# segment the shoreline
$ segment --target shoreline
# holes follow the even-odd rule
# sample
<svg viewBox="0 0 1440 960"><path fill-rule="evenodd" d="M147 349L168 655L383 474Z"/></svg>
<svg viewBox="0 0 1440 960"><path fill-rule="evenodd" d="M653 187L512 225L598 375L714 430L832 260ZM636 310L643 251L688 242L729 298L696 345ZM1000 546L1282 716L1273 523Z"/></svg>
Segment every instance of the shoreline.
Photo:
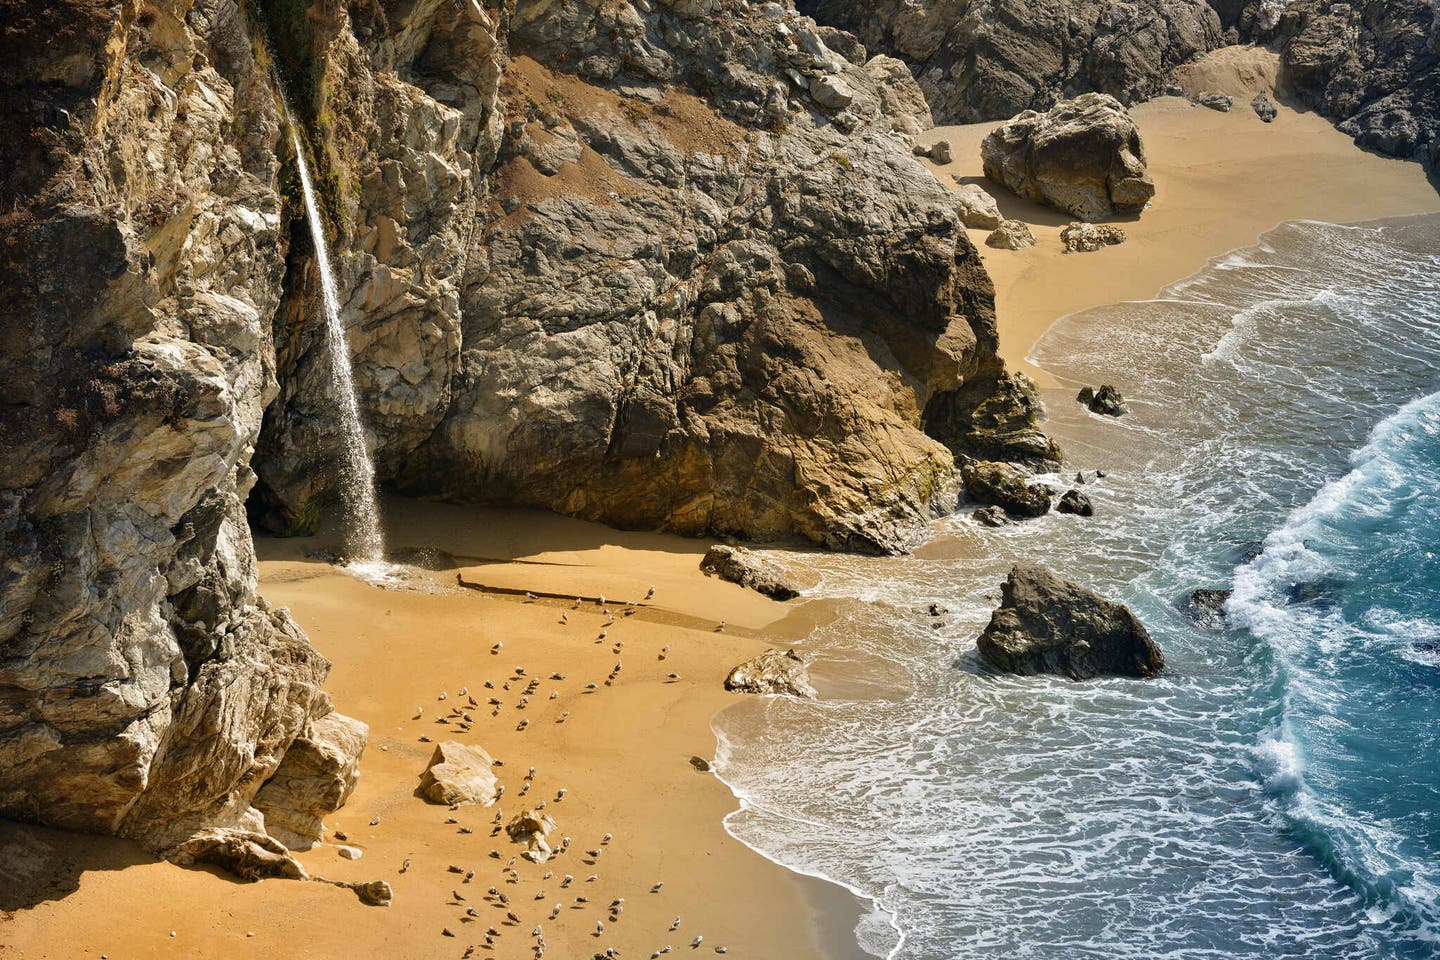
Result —
<svg viewBox="0 0 1440 960"><path fill-rule="evenodd" d="M1440 193L1419 164L1367 153L1322 117L1278 98L1275 122L1264 124L1248 106L1249 97L1262 91L1273 95L1272 53L1256 49L1236 53L1227 49L1222 57L1195 65L1196 85L1233 93L1237 102L1228 114L1198 106L1181 97L1163 97L1131 107L1157 187L1156 197L1141 214L1111 219L1127 233L1127 242L1092 253L1066 254L1058 234L1074 217L1018 198L982 175L979 144L999 122L934 128L916 139L926 145L949 139L955 160L947 166L921 160L947 186L976 182L995 198L1004 218L1023 220L1035 234L1037 245L1016 252L986 247L987 230L968 230L995 285L1001 355L1010 369L1026 373L1042 386L1056 386L1052 377L1030 360L1034 346L1058 320L1091 308L1145 300L1203 269L1213 259L1256 244L1265 233L1290 220L1314 220L1345 224L1402 216L1440 213Z"/></svg>

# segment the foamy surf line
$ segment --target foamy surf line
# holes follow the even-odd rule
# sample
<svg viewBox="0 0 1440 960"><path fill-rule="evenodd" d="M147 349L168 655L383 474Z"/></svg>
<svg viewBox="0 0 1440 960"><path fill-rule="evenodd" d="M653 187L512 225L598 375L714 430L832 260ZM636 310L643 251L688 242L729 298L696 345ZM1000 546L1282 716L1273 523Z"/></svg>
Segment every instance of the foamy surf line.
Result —
<svg viewBox="0 0 1440 960"><path fill-rule="evenodd" d="M719 725L719 718L727 711L721 710L712 721L711 728L716 740L716 746L712 772L730 791L739 805L738 809L725 817L722 822L727 834L766 860L794 874L823 882L847 891L858 900L869 905L871 915L882 919L894 935L894 943L887 948L882 945L867 943L858 926L851 932L858 949L880 960L894 960L905 945L907 937L895 914L884 906L878 898L815 867L790 863L748 840L734 827L733 819L737 814L759 811L770 817L789 822L804 822L811 826L823 826L756 803L724 776L732 754L730 741Z"/></svg>

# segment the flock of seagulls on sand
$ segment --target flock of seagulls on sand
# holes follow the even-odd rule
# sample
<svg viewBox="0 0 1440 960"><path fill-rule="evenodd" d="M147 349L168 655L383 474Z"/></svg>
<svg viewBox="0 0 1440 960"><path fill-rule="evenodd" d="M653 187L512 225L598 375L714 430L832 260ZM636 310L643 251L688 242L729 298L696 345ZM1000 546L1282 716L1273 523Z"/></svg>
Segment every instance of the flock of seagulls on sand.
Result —
<svg viewBox="0 0 1440 960"><path fill-rule="evenodd" d="M477 726L476 715L488 710L491 718L498 717L506 705L500 694L515 694L514 710L526 710L544 682L517 665L497 689L491 680L484 681L483 703L466 687L460 687L453 702L446 690L439 693L436 702L449 704L447 711L433 721L463 734ZM494 954L507 928L522 928L527 926L511 896L493 884L478 900L478 907L456 887L450 890L449 906L464 909L457 923L462 930L472 924L484 924L483 939L465 948L461 960ZM535 960L543 960L546 954L545 923L557 923L568 913L590 910L591 896L574 894L576 877L568 872L556 881L553 860L569 854L572 838L565 836L544 866L548 867L540 878L542 884L555 880L557 888L567 891L565 898L553 898L542 885L530 902L542 904L542 918L530 931L530 947ZM636 613L636 603L617 604L619 618L610 608L603 595L594 601L604 619L595 644L607 642L611 627ZM614 897L595 921L591 938L600 939L624 918L626 897ZM490 850L489 858L502 861L500 884L520 885L522 863L514 856L507 858L497 849ZM593 868L615 839L608 831L596 846L583 851L583 863ZM624 664L620 657L625 642L616 639L610 647L617 659L602 683L609 688L620 678ZM529 766L516 795L526 797L536 780L536 768ZM477 871L450 864L448 873L462 875L461 886L472 883ZM533 808L544 811L548 802L561 803L569 793L568 786L557 788L551 801L540 800ZM498 808L491 824L491 837L502 835L504 814ZM607 947L593 955L596 960L609 960L623 956L616 947ZM451 815L444 821L466 835L474 832ZM650 953L651 960L670 954L675 948L667 943ZM682 917L675 915L666 932L674 934L682 927ZM706 942L703 934L688 941L690 949L697 950ZM530 717L520 717L514 730L523 732L530 726ZM504 916L497 922L488 922L480 907ZM583 884L598 884L601 879L599 873L588 873ZM583 694L595 693L600 685L593 681L584 685ZM648 892L659 896L665 882L655 881ZM497 640L490 648L492 655L499 655L505 644ZM445 926L440 933L445 938L458 938L455 931ZM665 661L672 647L663 645L657 659ZM565 723L571 712L562 710L553 722ZM570 610L580 610L587 602L578 596ZM503 783L496 788L496 804L506 794ZM565 681L563 673L549 673L550 682ZM682 676L673 672L664 677L666 682L678 682ZM570 611L561 612L559 623L569 625ZM411 720L424 718L425 707L418 707ZM403 874L411 869L411 860L406 859L399 870ZM652 600L657 590L651 585L643 600ZM725 945L712 947L716 954L729 953ZM558 700L558 690L548 692L548 700ZM536 602L536 594L526 593L526 602ZM422 743L433 742L429 736L418 737ZM723 620L714 630L725 630Z"/></svg>

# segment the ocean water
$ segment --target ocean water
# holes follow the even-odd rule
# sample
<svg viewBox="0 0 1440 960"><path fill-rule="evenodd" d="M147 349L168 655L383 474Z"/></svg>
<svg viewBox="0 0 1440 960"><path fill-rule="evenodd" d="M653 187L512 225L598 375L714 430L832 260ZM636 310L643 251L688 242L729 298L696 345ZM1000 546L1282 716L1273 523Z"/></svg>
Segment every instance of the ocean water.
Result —
<svg viewBox="0 0 1440 960"><path fill-rule="evenodd" d="M1068 386L1046 400L1071 460L1066 471L1104 469L1108 476L1087 486L1096 517L1052 516L994 531L961 514L936 524L931 541L909 558L785 557L813 577L837 615L810 640L820 700L744 700L717 718L720 771L742 802L726 824L733 834L780 863L841 882L876 905L856 933L870 954L916 960L1126 958L1415 958L1440 956L1440 392L1440 216L1361 224L1288 223L1145 303L1112 306L1064 319L1037 347L1034 359ZM1155 681L1012 678L986 671L973 651L1010 564L1036 559L1133 607L1166 651L1170 670ZM1134 409L1119 422L1092 417L1070 399L1080 383L1115 383ZM1226 625L1195 625L1177 605L1195 587L1234 587Z"/></svg>

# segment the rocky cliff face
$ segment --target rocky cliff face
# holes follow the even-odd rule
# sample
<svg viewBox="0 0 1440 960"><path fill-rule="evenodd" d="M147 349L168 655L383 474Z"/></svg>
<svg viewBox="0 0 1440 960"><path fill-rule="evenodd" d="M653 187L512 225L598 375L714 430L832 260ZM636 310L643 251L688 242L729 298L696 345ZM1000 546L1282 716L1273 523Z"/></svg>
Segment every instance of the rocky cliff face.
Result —
<svg viewBox="0 0 1440 960"><path fill-rule="evenodd" d="M910 66L940 123L965 123L1005 119L1027 109L1046 110L1059 101L1086 92L1107 93L1128 105L1160 94L1172 69L1228 41L1218 13L1207 0L1134 0L1120 4L1111 0L801 0L801 8L821 21L856 33L871 51L898 56Z"/></svg>
<svg viewBox="0 0 1440 960"><path fill-rule="evenodd" d="M958 220L956 199L910 156L908 137L931 125L928 107L903 65L777 5L688 0L644 4L530 0L492 10L470 0L376 0L366 3L212 0L0 0L0 121L9 147L0 170L0 305L4 312L0 386L0 814L137 837L186 861L222 861L249 875L304 876L282 845L314 842L324 816L352 787L364 728L334 713L320 687L328 667L288 616L260 599L246 513L286 530L306 527L327 494L336 433L314 307L315 265L304 236L275 77L258 24L266 24L293 112L315 154L362 400L382 478L424 494L533 504L622 524L808 538L836 547L896 550L929 512L950 502L956 450L971 442L1050 454L1030 404L996 360L991 286Z"/></svg>
<svg viewBox="0 0 1440 960"><path fill-rule="evenodd" d="M1294 94L1336 122L1361 145L1389 155L1425 161L1433 169L1440 165L1440 11L1431 0L1355 0L1337 3L1318 0L1293 0L1281 10L1255 23L1257 33L1282 49L1282 83Z"/></svg>
<svg viewBox="0 0 1440 960"><path fill-rule="evenodd" d="M362 23L340 12L319 27L326 77L321 110L333 117L328 161L342 183L349 238L339 254L364 405L384 479L423 495L536 505L624 526L769 537L800 536L838 548L896 550L931 511L949 504L954 459L942 441L967 427L965 410L924 431L927 404L998 377L990 284L958 220L955 198L911 157L906 138L932 123L922 95L897 60L865 57L851 37L820 29L785 6L690 1L648 6L527 0L507 19L445 4L379 4L386 16ZM272 408L257 459L269 523L300 524L327 491L313 455L325 451L324 378L281 338L282 400ZM380 97L355 92L392 86L402 122L384 128ZM392 39L428 10L431 40L401 43ZM444 78L443 84L406 86L406 76ZM437 141L432 128L449 123L454 135Z"/></svg>
<svg viewBox="0 0 1440 960"><path fill-rule="evenodd" d="M164 849L204 825L258 832L264 823L249 803L294 741L331 710L320 685L329 669L288 616L257 597L255 560L243 504L254 479L248 463L276 383L269 322L280 301L284 271L278 111L245 20L231 0L111 5L83 0L41 5L8 0L0 8L5 56L0 57L0 125L9 148L0 176L0 307L4 313L0 385L0 813L74 828L135 836Z"/></svg>
<svg viewBox="0 0 1440 960"><path fill-rule="evenodd" d="M1440 142L1440 22L1433 0L1256 0L1025 0L800 0L801 9L825 23L855 32L872 51L896 55L909 65L941 123L962 123L1006 119L1026 109L1046 110L1059 100L1084 92L1109 93L1128 105L1161 93L1175 68L1205 52L1236 42L1269 44L1282 52L1282 85L1287 92L1329 117L1367 149L1435 164Z"/></svg>

